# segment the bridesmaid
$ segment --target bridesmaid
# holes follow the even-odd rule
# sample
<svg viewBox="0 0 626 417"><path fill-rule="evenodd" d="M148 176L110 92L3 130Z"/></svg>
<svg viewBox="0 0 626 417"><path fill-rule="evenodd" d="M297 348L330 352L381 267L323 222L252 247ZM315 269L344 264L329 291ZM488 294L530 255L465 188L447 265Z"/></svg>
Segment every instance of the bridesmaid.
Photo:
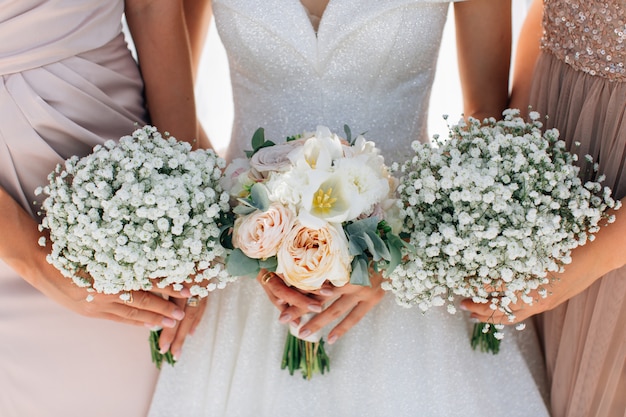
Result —
<svg viewBox="0 0 626 417"><path fill-rule="evenodd" d="M151 399L157 372L150 359L147 324L173 328L180 320L193 325L193 311L184 319L184 300L175 304L147 292L134 292L132 303L125 304L115 295L96 295L94 302L86 303L86 290L77 287L46 262L46 249L38 246L38 219L33 190L46 182L46 177L56 164L73 155L85 155L97 144L129 134L139 125L149 122L183 140L193 141L197 136L191 67L181 1L163 0L21 0L6 2L0 9L0 37L11 41L0 44L0 413L3 417L72 416L144 416ZM125 43L121 21L124 12L137 49L141 72ZM187 324L174 337L182 340L191 325Z"/></svg>
<svg viewBox="0 0 626 417"><path fill-rule="evenodd" d="M611 187L616 198L626 202L626 91L626 0L591 1L535 0L522 30L512 93L511 107L525 109L529 106L548 118L545 122L546 128L557 128L572 151L582 157L589 153L599 164L601 173L606 175L605 185ZM551 408L554 417L624 417L626 411L626 207L614 213L617 221L602 229L594 241L575 250L572 256L573 261L554 281L550 296L529 307L523 307L516 314L518 320L543 312L537 317L542 333L547 367L551 384ZM476 317L485 322L491 315L482 305L474 305L465 301Z"/></svg>

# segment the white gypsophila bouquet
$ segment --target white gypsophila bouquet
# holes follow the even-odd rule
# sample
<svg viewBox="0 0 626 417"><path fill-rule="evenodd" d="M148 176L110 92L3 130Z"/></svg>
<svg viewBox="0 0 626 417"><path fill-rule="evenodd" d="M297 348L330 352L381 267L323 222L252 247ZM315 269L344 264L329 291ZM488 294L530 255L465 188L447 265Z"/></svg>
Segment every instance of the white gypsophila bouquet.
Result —
<svg viewBox="0 0 626 417"><path fill-rule="evenodd" d="M95 147L92 153L84 157L72 156L48 176L49 184L36 190L47 195L42 205L45 214L40 229L48 231L52 249L48 259L62 274L93 293L118 294L125 301L129 300L131 291L171 286L178 292L186 282L192 295L204 297L212 290L223 287L235 278L225 272L222 258L226 253L219 241L221 226L230 210L228 193L223 191L219 182L226 163L211 150L191 150L191 146L172 137L163 137L153 126L145 126L116 142L111 140ZM42 237L39 244L46 246L46 238Z"/></svg>
<svg viewBox="0 0 626 417"><path fill-rule="evenodd" d="M370 285L369 268L389 271L400 262L403 243L397 235L401 225L399 220L400 202L395 196L397 180L392 177L374 143L359 135L353 140L346 126L347 139L343 140L327 128L320 125L316 131L289 138L285 143L277 144L265 140L263 130L258 129L252 140L253 150L248 153L249 159L236 159L226 170L224 178L232 195L238 198L232 241L233 250L227 260L228 271L236 275L254 275L262 268L273 271L289 285L303 291L317 291L327 282L339 287L348 284ZM294 369L302 369L304 377L310 378L313 372L323 372L329 366L320 335L314 335L303 341L296 337L296 328L288 338L283 364L293 375Z"/></svg>
<svg viewBox="0 0 626 417"><path fill-rule="evenodd" d="M570 251L594 237L603 219L611 223L615 218L606 215L606 209L620 206L611 197L611 191L592 181L583 183L576 165L577 157L567 152L555 129L542 132L537 112L530 113L530 122L525 122L516 110L506 110L502 121L491 119L481 123L475 118L452 127L449 141L441 141L436 145L413 143L415 155L401 167L403 176L398 191L404 204L405 224L413 251L406 253L407 261L394 270L384 288L393 291L401 305L418 305L421 310L446 304L450 314L455 312L455 297L467 297L505 312L512 320L514 316L508 305L521 300L529 305L533 303L532 291L546 297L550 272L562 271L564 265L570 263ZM476 326L472 345L496 353L502 336L502 323L493 326L482 325Z"/></svg>

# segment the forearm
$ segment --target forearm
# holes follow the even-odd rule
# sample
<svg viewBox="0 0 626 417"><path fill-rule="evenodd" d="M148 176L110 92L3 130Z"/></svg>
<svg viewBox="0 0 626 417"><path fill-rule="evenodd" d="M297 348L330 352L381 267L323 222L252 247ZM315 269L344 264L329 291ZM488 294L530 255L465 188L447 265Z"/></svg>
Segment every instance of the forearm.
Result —
<svg viewBox="0 0 626 417"><path fill-rule="evenodd" d="M46 249L39 245L38 241L41 234L38 229L38 223L0 186L0 230L2 230L2 237L0 241L0 258L19 274L25 280L35 287L40 288L43 271L47 271L55 275L60 275L46 260Z"/></svg>
<svg viewBox="0 0 626 417"><path fill-rule="evenodd" d="M481 119L492 116L499 119L508 102L508 87L511 47L511 7L510 0L474 0L455 3L455 19L457 50L459 70L463 96L463 106L465 116L472 116Z"/></svg>
<svg viewBox="0 0 626 417"><path fill-rule="evenodd" d="M211 1L207 0L183 0L185 19L189 36L192 58L193 69L196 78L201 58L212 15Z"/></svg>
<svg viewBox="0 0 626 417"><path fill-rule="evenodd" d="M551 308L569 299L583 291L604 275L613 270L623 267L626 263L626 212L623 208L614 212L615 216L615 222L602 227L593 240L575 249L572 253L572 262L565 266L564 273L554 274L555 281L551 287L552 295L546 299ZM626 197L622 202L626 202Z"/></svg>
<svg viewBox="0 0 626 417"><path fill-rule="evenodd" d="M183 14L182 2L178 0L161 0L157 1L133 0L126 2L126 16L129 28L136 46L140 68L144 81L147 104L152 123L162 132L168 132L177 138L191 143L197 148L198 128L196 113L190 51Z"/></svg>
<svg viewBox="0 0 626 417"><path fill-rule="evenodd" d="M542 34L542 24L543 4L542 0L534 0L528 13L521 30L515 60L513 74L513 78L509 108L516 108L521 110L522 115L526 116L530 102L529 100L535 65L540 52L540 45Z"/></svg>

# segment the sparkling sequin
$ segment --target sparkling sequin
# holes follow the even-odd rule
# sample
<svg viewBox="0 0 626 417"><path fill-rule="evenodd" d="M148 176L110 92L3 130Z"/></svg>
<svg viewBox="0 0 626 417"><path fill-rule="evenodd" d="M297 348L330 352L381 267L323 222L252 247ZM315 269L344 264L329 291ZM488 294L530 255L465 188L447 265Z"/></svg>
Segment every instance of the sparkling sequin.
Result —
<svg viewBox="0 0 626 417"><path fill-rule="evenodd" d="M542 47L552 53L558 58L580 71L612 80L626 81L626 69L624 65L626 58L626 1L622 0L594 1L579 0L544 0L544 35L542 41Z"/></svg>
<svg viewBox="0 0 626 417"><path fill-rule="evenodd" d="M418 310L399 307L390 293L336 344L326 346L331 359L330 373L307 381L280 369L286 328L278 322L278 313L256 281L244 279L211 295L204 318L194 336L187 341L179 364L162 372L150 417L189 416L243 417L252 416L350 416L369 417L392 416L529 416L548 416L525 358L534 358L530 368L541 372L541 354L531 336L521 348L511 332L500 354L494 356L472 351L468 340L472 325L463 314L450 315L442 308L423 315ZM366 132L383 150L386 161L407 159L412 139L426 140L426 111L448 4L414 0L330 0L316 32L299 0L213 0L216 24L229 57L235 105L234 133L228 156L239 157L250 147L250 138L256 127L265 126L267 138L278 139L324 124L340 134L347 123L354 133Z"/></svg>

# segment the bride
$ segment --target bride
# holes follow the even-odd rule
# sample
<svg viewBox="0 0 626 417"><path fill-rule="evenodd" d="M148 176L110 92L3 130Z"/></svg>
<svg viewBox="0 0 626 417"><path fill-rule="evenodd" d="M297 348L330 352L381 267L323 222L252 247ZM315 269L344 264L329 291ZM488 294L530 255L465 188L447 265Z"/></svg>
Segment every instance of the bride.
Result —
<svg viewBox="0 0 626 417"><path fill-rule="evenodd" d="M162 371L149 416L381 416L548 416L541 388L543 377L542 361L533 330L508 334L498 356L472 351L468 340L473 323L461 314L451 315L443 310L432 310L425 314L398 306L390 293L386 295L378 286L334 289L337 300L304 327L303 332L329 328L327 350L331 360L330 372L308 381L279 368L288 323L306 310L321 310L320 302L289 289L273 278L265 285L243 278L225 289L212 294L200 325L186 343L178 364ZM363 132L381 148L387 162L405 160L413 140L427 141L427 107L443 28L449 6L447 2L412 0L216 0L199 7L213 10L218 30L228 54L235 107L235 121L226 159L239 158L250 145L250 136L259 127L264 127L267 139L278 140L323 124L339 134L346 123L355 132ZM507 104L510 45L510 2L505 0L475 0L454 4L465 113L478 117L500 114ZM208 15L192 11L188 16L193 40L199 21ZM337 324L338 315L345 318Z"/></svg>

